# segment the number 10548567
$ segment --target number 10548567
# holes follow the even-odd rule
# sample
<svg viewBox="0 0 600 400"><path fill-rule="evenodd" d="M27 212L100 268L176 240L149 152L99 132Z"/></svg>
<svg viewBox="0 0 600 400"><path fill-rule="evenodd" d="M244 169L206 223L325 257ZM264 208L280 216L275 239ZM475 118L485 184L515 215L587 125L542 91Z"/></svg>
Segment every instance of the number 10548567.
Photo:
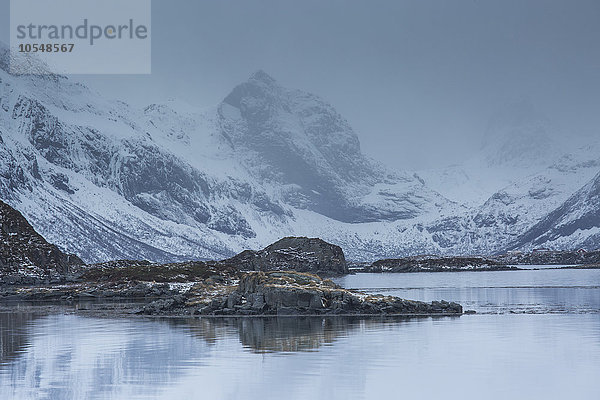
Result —
<svg viewBox="0 0 600 400"><path fill-rule="evenodd" d="M45 52L52 53L50 52L59 53L68 53L73 52L74 44L41 44L33 43L35 44L24 43L26 44L21 43L19 46L19 52L24 53L30 53Z"/></svg>

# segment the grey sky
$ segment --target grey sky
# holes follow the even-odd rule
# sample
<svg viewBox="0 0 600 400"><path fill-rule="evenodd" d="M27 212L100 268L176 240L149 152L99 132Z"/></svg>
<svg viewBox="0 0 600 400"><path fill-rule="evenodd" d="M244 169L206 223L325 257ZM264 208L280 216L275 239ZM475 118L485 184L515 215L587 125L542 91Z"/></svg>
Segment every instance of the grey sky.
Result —
<svg viewBox="0 0 600 400"><path fill-rule="evenodd" d="M448 1L354 0L153 0L153 76L105 76L81 78L103 93L140 105L169 98L181 98L200 107L211 106L222 100L231 89L257 69L264 69L284 85L314 92L332 103L350 122L360 136L363 148L368 154L392 166L404 168L421 168L457 162L479 146L490 115L508 102L525 97L550 118L564 135L600 135L600 1L504 0L489 1L461 0ZM8 0L1 0L1 40L8 42Z"/></svg>

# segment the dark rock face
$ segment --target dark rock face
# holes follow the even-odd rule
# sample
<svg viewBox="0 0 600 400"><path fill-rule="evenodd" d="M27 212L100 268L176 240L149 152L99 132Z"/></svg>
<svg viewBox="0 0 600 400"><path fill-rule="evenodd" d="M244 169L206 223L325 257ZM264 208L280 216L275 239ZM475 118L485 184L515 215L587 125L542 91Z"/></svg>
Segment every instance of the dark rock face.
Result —
<svg viewBox="0 0 600 400"><path fill-rule="evenodd" d="M495 260L479 257L439 257L419 256L417 257L412 257L396 259L386 259L377 261L365 268L365 272L398 272L402 273L411 272L443 272L473 270L502 270L511 268Z"/></svg>
<svg viewBox="0 0 600 400"><path fill-rule="evenodd" d="M340 247L326 242L317 238L295 237L288 237L280 240L259 251L247 250L229 259L223 261L223 263L233 265L242 270L255 271L292 270L302 272L333 274L343 274L348 273L348 268L343 251Z"/></svg>
<svg viewBox="0 0 600 400"><path fill-rule="evenodd" d="M236 147L256 153L270 168L254 168L262 178L273 179L285 184L294 183L303 189L290 193L287 201L297 206L314 210L336 219L351 221L365 217L365 211L351 207L341 189L347 181L377 180L374 168L361 153L358 138L344 119L329 105L314 96L300 92L289 91L279 86L274 79L262 71L258 71L246 82L234 88L220 106L219 113L223 134ZM303 142L281 120L298 120L303 126ZM236 118L232 119L230 110L235 110Z"/></svg>
<svg viewBox="0 0 600 400"><path fill-rule="evenodd" d="M183 306L185 303L185 298L180 295L176 295L169 298L163 299L159 299L151 302L143 307L140 313L150 315L155 315L167 312L175 308Z"/></svg>
<svg viewBox="0 0 600 400"><path fill-rule="evenodd" d="M69 272L70 267L83 264L77 256L62 253L56 246L47 242L42 236L38 234L20 213L0 200L0 283L34 283L47 280L59 280L62 275Z"/></svg>
<svg viewBox="0 0 600 400"><path fill-rule="evenodd" d="M427 303L386 296L374 296L342 289L330 280L324 280L315 275L290 271L286 272L251 272L242 277L237 289L227 296L219 297L197 310L197 314L208 315L321 315L352 314L379 315L392 314L462 314L462 308L458 303L440 302Z"/></svg>

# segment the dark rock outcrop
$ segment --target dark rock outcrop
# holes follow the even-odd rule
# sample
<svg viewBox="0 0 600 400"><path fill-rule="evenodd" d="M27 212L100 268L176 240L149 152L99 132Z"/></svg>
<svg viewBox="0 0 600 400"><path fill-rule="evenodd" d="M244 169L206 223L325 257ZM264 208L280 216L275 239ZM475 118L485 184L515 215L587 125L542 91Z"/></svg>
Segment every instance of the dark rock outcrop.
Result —
<svg viewBox="0 0 600 400"><path fill-rule="evenodd" d="M83 264L77 256L63 253L54 245L47 242L42 236L38 234L23 216L17 211L4 202L0 201L0 283L13 284L20 284L35 283L47 281L59 281L70 271L71 267Z"/></svg>
<svg viewBox="0 0 600 400"><path fill-rule="evenodd" d="M505 270L516 269L505 265L495 260L481 257L446 257L424 256L379 260L364 269L365 272L395 272L399 273L418 272L441 272L495 270Z"/></svg>
<svg viewBox="0 0 600 400"><path fill-rule="evenodd" d="M259 251L247 250L229 259L223 261L222 263L232 265L244 271L259 271L292 270L300 272L305 272L336 275L348 273L348 268L343 251L340 247L326 242L317 238L295 237L286 237L274 243Z"/></svg>
<svg viewBox="0 0 600 400"><path fill-rule="evenodd" d="M290 271L275 271L273 272L251 272L242 277L236 290L226 296L217 297L197 310L196 314L209 315L338 315L343 314L366 315L384 315L395 314L418 315L445 314L462 314L462 307L458 304L444 301L429 303L402 299L390 296L370 295L344 289L329 280L324 280L315 275Z"/></svg>
<svg viewBox="0 0 600 400"><path fill-rule="evenodd" d="M182 307L185 303L185 297L181 295L177 295L169 298L155 300L150 303L145 305L139 313L141 314L154 315L161 314L167 312L176 308Z"/></svg>

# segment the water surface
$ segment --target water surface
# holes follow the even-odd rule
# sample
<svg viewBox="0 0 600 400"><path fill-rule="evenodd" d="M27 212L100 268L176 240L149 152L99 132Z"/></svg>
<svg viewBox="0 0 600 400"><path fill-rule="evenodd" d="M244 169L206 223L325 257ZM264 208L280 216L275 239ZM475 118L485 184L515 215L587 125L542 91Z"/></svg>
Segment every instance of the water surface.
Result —
<svg viewBox="0 0 600 400"><path fill-rule="evenodd" d="M443 300L459 302L466 308L482 313L600 313L600 269L579 270L573 269L541 269L537 270L506 271L450 272L361 274L351 275L336 279L337 283L347 288L359 289L371 293L383 294L424 301Z"/></svg>
<svg viewBox="0 0 600 400"><path fill-rule="evenodd" d="M600 399L600 281L597 271L584 270L410 274L363 274L342 278L340 282L351 287L427 300L433 299L466 300L485 314L437 318L252 318L198 319L101 318L61 313L46 315L29 313L24 309L0 314L0 399L310 399L533 399ZM519 306L516 314L509 312L512 306Z"/></svg>

